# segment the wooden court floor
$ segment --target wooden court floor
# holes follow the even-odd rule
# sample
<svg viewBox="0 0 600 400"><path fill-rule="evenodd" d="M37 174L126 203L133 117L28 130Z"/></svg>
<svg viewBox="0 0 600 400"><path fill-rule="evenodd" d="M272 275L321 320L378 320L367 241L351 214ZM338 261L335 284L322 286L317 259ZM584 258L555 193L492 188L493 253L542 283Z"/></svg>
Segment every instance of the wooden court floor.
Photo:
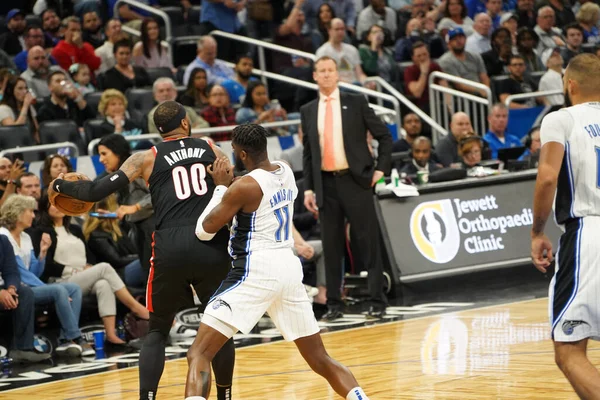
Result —
<svg viewBox="0 0 600 400"><path fill-rule="evenodd" d="M553 354L547 323L547 298L445 314L325 334L324 341L331 355L351 368L353 372L371 399L576 399L572 390L553 362ZM233 392L235 400L298 400L339 399L323 380L308 369L292 343L278 342L270 344L238 349ZM0 399L71 399L137 399L137 367L0 393ZM158 394L158 399L182 399L187 368L185 359L167 362ZM593 363L600 366L600 346L592 342L589 353ZM214 389L210 398L217 398Z"/></svg>

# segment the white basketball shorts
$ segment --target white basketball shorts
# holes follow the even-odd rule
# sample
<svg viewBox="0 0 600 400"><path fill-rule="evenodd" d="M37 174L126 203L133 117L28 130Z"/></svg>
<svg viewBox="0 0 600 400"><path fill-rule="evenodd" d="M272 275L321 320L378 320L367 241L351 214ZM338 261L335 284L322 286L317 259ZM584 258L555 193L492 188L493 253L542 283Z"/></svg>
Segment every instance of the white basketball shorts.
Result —
<svg viewBox="0 0 600 400"><path fill-rule="evenodd" d="M263 250L251 252L247 257L234 260L232 269L206 306L204 313L244 333L249 333L266 311L286 341L291 341L314 334L320 331L312 309L312 306L302 282L303 277L302 266L298 257L294 255L291 249L281 249L277 250ZM208 317L206 323L219 331L218 326L212 326Z"/></svg>

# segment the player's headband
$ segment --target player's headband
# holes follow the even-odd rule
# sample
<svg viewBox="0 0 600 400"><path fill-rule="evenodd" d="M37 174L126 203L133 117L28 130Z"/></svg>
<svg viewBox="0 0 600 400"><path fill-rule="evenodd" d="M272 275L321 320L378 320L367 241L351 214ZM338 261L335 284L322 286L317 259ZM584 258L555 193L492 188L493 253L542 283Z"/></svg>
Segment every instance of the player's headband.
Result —
<svg viewBox="0 0 600 400"><path fill-rule="evenodd" d="M171 119L163 125L159 125L155 123L160 133L167 133L172 131L176 129L180 126L182 120L186 118L186 110L181 104L177 103L179 108L178 113ZM156 116L156 112L154 115Z"/></svg>

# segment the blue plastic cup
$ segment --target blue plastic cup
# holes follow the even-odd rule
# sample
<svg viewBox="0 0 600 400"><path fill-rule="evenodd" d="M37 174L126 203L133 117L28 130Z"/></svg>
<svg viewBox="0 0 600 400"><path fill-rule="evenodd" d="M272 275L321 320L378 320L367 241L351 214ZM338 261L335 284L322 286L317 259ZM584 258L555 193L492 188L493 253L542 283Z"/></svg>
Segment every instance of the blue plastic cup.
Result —
<svg viewBox="0 0 600 400"><path fill-rule="evenodd" d="M93 333L94 341L94 346L96 350L102 350L104 347L105 333L102 329L98 331L94 331Z"/></svg>

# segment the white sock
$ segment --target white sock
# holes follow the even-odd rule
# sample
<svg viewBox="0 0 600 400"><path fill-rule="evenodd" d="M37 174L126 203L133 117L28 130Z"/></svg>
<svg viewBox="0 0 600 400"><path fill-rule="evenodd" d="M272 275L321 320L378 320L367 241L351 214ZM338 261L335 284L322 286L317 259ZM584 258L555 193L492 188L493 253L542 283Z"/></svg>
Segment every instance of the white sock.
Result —
<svg viewBox="0 0 600 400"><path fill-rule="evenodd" d="M358 387L354 388L347 394L346 399L347 400L369 400L369 399L361 387Z"/></svg>
<svg viewBox="0 0 600 400"><path fill-rule="evenodd" d="M186 397L185 400L207 400L204 397L200 396L192 396L190 397Z"/></svg>

